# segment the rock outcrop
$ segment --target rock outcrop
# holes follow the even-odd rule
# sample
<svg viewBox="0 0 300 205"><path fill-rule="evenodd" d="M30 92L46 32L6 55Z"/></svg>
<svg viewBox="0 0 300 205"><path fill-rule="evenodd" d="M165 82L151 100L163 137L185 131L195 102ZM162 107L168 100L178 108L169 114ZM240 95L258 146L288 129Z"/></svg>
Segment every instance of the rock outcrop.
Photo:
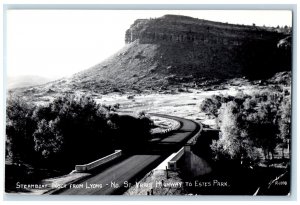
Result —
<svg viewBox="0 0 300 205"><path fill-rule="evenodd" d="M291 69L290 46L286 49L280 49L283 44L279 41L287 37L287 34L263 27L251 26L235 25L204 20L184 16L167 15L156 19L138 19L134 23L126 32L125 37L125 42L129 44L136 41L140 44L158 44L161 57L160 66L165 67L172 66L173 74L192 75L197 78L205 77L226 78L245 76L251 78L263 78L271 75L278 71Z"/></svg>
<svg viewBox="0 0 300 205"><path fill-rule="evenodd" d="M216 46L220 45L231 46L237 46L249 41L255 41L278 40L282 38L284 34L265 29L260 27L252 26L246 26L229 24L197 19L191 17L171 15L166 15L161 18L153 19L137 19L134 23L126 32L125 37L125 42L128 43L134 42L135 40L139 39L141 43L191 43L199 45Z"/></svg>

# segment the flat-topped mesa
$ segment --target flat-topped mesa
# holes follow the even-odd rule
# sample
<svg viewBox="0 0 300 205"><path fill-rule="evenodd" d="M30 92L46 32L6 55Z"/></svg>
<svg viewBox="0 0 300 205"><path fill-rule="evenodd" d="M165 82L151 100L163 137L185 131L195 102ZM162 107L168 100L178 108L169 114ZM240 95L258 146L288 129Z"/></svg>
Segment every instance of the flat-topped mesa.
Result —
<svg viewBox="0 0 300 205"><path fill-rule="evenodd" d="M285 34L275 31L271 31L263 27L251 26L237 25L203 20L185 16L171 15L166 15L162 17L154 19L137 19L126 32L125 37L125 43L131 43L138 39L140 44L150 44L179 43L192 43L198 45L228 45L237 46L249 41L273 41L277 43L278 41L286 36Z"/></svg>
<svg viewBox="0 0 300 205"><path fill-rule="evenodd" d="M291 70L291 35L286 34L285 31L280 32L280 28L272 28L252 26L234 25L198 19L190 17L173 15L166 15L162 17L153 19L137 19L126 32L125 39L127 45L114 55L91 68L74 75L70 85L75 86L71 89L80 89L105 90L104 93L117 91L124 92L131 90L139 92L143 90L161 90L186 84L193 86L201 85L209 80L222 80L241 77L245 77L249 79L266 79L278 72Z"/></svg>

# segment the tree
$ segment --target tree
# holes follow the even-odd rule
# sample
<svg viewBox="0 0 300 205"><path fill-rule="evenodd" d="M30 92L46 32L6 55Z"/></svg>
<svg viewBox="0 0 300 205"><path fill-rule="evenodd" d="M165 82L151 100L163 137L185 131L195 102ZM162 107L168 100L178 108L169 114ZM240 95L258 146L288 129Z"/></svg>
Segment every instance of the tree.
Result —
<svg viewBox="0 0 300 205"><path fill-rule="evenodd" d="M32 135L34 131L36 126L36 122L32 119L32 115L34 111L35 107L27 103L20 97L10 96L7 102L7 107L6 111L7 115L6 126L6 142L8 149L7 153L7 157L11 159L14 163L25 162L32 162L35 157L34 144Z"/></svg>
<svg viewBox="0 0 300 205"><path fill-rule="evenodd" d="M256 103L255 99L251 98L246 98L243 104L243 106L245 110L247 113L251 113L255 112L255 108L257 105L257 101Z"/></svg>
<svg viewBox="0 0 300 205"><path fill-rule="evenodd" d="M253 160L257 158L257 155L253 147L253 143L243 128L243 124L240 120L242 116L240 108L236 102L232 101L227 103L222 104L220 111L219 118L218 116L219 121L221 134L220 139L212 144L212 149L217 155L221 155L231 159L237 160L243 163L249 159Z"/></svg>
<svg viewBox="0 0 300 205"><path fill-rule="evenodd" d="M274 150L278 142L276 125L269 121L264 121L264 119L257 113L253 113L248 116L247 117L247 126L245 130L250 139L253 141L253 145L258 148L262 148L264 152L265 158L270 158L269 155L270 152L273 156Z"/></svg>
<svg viewBox="0 0 300 205"><path fill-rule="evenodd" d="M114 142L118 148L118 149L133 150L141 149L150 138L150 132L152 125L153 127L153 123L145 114L141 113L138 117L135 117L127 115L123 115L111 114L109 118L110 120L109 124L113 129Z"/></svg>
<svg viewBox="0 0 300 205"><path fill-rule="evenodd" d="M83 161L92 158L96 159L98 157L113 152L110 136L110 132L106 115L108 111L107 109L97 104L93 99L88 96L83 96L77 97L73 95L67 95L67 96L54 100L49 106L51 111L55 117L55 119L50 119L56 122L55 133L58 136L62 136L62 147L63 157L71 162L74 161Z"/></svg>
<svg viewBox="0 0 300 205"><path fill-rule="evenodd" d="M108 119L107 116L108 110L104 107L98 104L89 96L83 96L67 95L56 99L45 106L40 106L36 108L33 114L33 118L37 123L34 134L34 150L39 154L41 159L48 161L51 159L57 163L62 162L60 163L66 162L71 164L89 161L96 159L113 151L113 146L111 134L111 129L107 123Z"/></svg>
<svg viewBox="0 0 300 205"><path fill-rule="evenodd" d="M280 133L279 136L283 143L282 150L282 156L284 159L284 148L287 148L289 154L290 154L289 145L291 137L291 102L290 97L286 97L282 102L280 108L280 112L281 112L280 116L279 125L279 129Z"/></svg>
<svg viewBox="0 0 300 205"><path fill-rule="evenodd" d="M43 158L47 159L52 157L56 154L62 151L61 149L63 141L63 137L57 131L56 125L59 123L57 118L55 121L50 120L49 122L44 119L39 122L38 121L37 129L34 133L33 135L35 144L35 150L41 154Z"/></svg>
<svg viewBox="0 0 300 205"><path fill-rule="evenodd" d="M266 91L260 91L251 96L241 93L231 99L221 100L222 104L221 108L217 110L218 115L217 120L218 126L221 132L220 139L212 144L212 148L217 157L221 156L233 159L238 159L243 161L245 158L253 161L259 157L260 150L261 148L266 159L273 159L274 157L275 149L282 144L282 149L287 148L290 140L291 120L291 111L290 96L285 93L276 92L271 94ZM211 100L207 102L212 102Z"/></svg>
<svg viewBox="0 0 300 205"><path fill-rule="evenodd" d="M46 105L40 106L33 106L26 102L21 98L9 98L7 105L6 145L7 145L6 155L7 159L11 158L16 163L25 163L35 168L50 168L49 170L69 171L76 164L82 164L90 162L112 153L116 149L132 150L143 149L150 136L150 130L153 125L153 123L145 113L141 113L138 117L126 116L120 116L110 111L104 106L97 104L90 96L81 96L68 95L58 98ZM10 175L15 178L14 172Z"/></svg>
<svg viewBox="0 0 300 205"><path fill-rule="evenodd" d="M212 98L208 98L204 99L200 105L200 111L205 113L214 117L217 117L218 115L218 111L222 104L221 101L222 101L222 97L220 96L214 95L210 97Z"/></svg>

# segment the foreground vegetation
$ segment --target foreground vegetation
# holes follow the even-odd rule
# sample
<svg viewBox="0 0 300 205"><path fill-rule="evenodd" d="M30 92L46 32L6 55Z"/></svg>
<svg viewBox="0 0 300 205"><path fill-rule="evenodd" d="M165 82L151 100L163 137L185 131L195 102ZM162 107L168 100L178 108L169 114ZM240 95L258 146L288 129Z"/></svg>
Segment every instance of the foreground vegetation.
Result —
<svg viewBox="0 0 300 205"><path fill-rule="evenodd" d="M216 118L217 124L221 132L219 140L213 142L212 146L211 146L216 158L231 159L235 159L245 163L259 162L261 158L261 151L263 152L264 160L269 159L274 159L275 148L282 148L282 158L290 156L284 156L284 151L289 152L288 148L291 138L291 99L289 90L285 90L284 92L266 92L260 91L250 96L241 92L236 96L213 96L204 100L200 107L201 110Z"/></svg>
<svg viewBox="0 0 300 205"><path fill-rule="evenodd" d="M211 168L211 172L200 176L189 176L184 173L183 178L193 184L197 181L208 183L201 186L196 186L184 187L187 193L206 195L286 195L290 194L290 160L291 126L291 96L289 87L282 89L273 90L269 88L262 89L246 94L241 92L234 96L224 95L214 95L205 99L200 105L201 112L205 112L209 117L215 119L219 133L219 137L212 139L212 134L202 137L193 148L193 153L207 161ZM218 186L217 182L223 182L224 186Z"/></svg>
<svg viewBox="0 0 300 205"><path fill-rule="evenodd" d="M141 113L138 117L126 116L121 116L111 111L113 107L96 104L92 98L86 96L76 97L72 95L68 95L57 99L45 106L36 106L26 102L20 98L11 96L7 103L6 147L6 160L10 167L7 167L7 179L26 179L32 174L32 178L43 177L50 172L56 170L58 175L64 172L69 172L73 169L75 164L87 163L98 158L111 153L116 149L121 149L125 151L131 150L137 144L142 147L145 142L150 138L150 130L153 124L151 120ZM44 169L49 170L45 173L37 171ZM37 172L39 176L36 176Z"/></svg>
<svg viewBox="0 0 300 205"><path fill-rule="evenodd" d="M224 159L237 160L243 163L251 164L254 162L261 162L261 160L269 160L274 159L275 150L281 149L282 158L289 157L289 155L284 155L285 152L290 153L289 146L291 138L291 99L289 90L285 90L284 92L275 92L259 91L250 96L241 92L235 96L231 96L215 95L204 100L200 106L201 111L205 112L216 119L217 125L221 132L219 140L214 141L211 147L217 159ZM261 159L261 154L263 154L263 159Z"/></svg>

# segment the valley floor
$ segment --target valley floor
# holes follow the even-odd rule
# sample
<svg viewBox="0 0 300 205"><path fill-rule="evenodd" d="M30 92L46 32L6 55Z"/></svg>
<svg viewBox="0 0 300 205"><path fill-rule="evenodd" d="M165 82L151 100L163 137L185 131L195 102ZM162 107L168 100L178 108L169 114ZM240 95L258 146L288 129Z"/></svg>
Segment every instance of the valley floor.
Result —
<svg viewBox="0 0 300 205"><path fill-rule="evenodd" d="M117 112L126 113L133 113L144 112L166 114L174 116L181 117L194 120L210 126L213 128L215 127L215 120L210 118L204 113L200 112L200 104L204 99L213 95L217 95L221 94L226 95L235 95L239 92L243 91L245 93L249 94L253 92L258 91L262 89L261 87L253 86L233 86L223 90L218 90L204 91L200 89L190 89L189 92L182 92L175 94L163 94L159 93L147 94L139 94L133 95L130 94L126 95L112 94L103 95L95 98L96 102L107 105L112 105L119 104L120 108Z"/></svg>

